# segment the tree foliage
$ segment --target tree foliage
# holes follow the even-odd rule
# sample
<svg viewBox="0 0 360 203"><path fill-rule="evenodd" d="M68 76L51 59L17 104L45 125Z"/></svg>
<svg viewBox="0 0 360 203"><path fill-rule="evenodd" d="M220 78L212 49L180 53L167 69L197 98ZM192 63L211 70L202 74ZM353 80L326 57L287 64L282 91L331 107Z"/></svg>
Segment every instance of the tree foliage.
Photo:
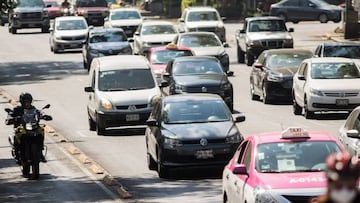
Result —
<svg viewBox="0 0 360 203"><path fill-rule="evenodd" d="M16 4L16 0L0 0L0 13L4 13L5 11L5 13L9 10L13 9L15 4Z"/></svg>

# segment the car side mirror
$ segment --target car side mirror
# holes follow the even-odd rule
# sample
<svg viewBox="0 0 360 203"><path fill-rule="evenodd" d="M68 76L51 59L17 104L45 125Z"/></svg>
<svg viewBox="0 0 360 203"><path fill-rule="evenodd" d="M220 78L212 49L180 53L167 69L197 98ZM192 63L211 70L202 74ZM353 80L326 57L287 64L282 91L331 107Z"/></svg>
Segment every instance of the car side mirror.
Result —
<svg viewBox="0 0 360 203"><path fill-rule="evenodd" d="M54 30L51 26L49 29L49 32L53 32Z"/></svg>
<svg viewBox="0 0 360 203"><path fill-rule="evenodd" d="M183 19L179 19L180 24L181 23L184 23L186 21Z"/></svg>
<svg viewBox="0 0 360 203"><path fill-rule="evenodd" d="M225 42L224 41L223 46L226 48L230 47L229 43Z"/></svg>
<svg viewBox="0 0 360 203"><path fill-rule="evenodd" d="M85 87L84 90L86 92L94 92L94 91L92 87Z"/></svg>
<svg viewBox="0 0 360 203"><path fill-rule="evenodd" d="M299 78L297 79L305 81L306 80L305 76L302 75L297 77Z"/></svg>
<svg viewBox="0 0 360 203"><path fill-rule="evenodd" d="M232 173L238 175L248 175L246 167L244 164L238 164L233 168Z"/></svg>
<svg viewBox="0 0 360 203"><path fill-rule="evenodd" d="M239 122L243 122L247 119L246 118L244 115L240 114L236 115L233 116L236 123Z"/></svg>
<svg viewBox="0 0 360 203"><path fill-rule="evenodd" d="M50 5L51 4L45 6L48 8L53 7Z"/></svg>
<svg viewBox="0 0 360 203"><path fill-rule="evenodd" d="M105 22L108 22L109 20L108 16L107 18L106 16L104 19Z"/></svg>
<svg viewBox="0 0 360 203"><path fill-rule="evenodd" d="M256 63L255 62L254 67L261 70L263 69L263 64L261 63Z"/></svg>
<svg viewBox="0 0 360 203"><path fill-rule="evenodd" d="M137 30L134 34L134 35L139 36L140 34Z"/></svg>
<svg viewBox="0 0 360 203"><path fill-rule="evenodd" d="M294 32L294 28L289 28L288 32Z"/></svg>
<svg viewBox="0 0 360 203"><path fill-rule="evenodd" d="M160 88L168 87L169 86L169 82L165 80L162 80L159 85Z"/></svg>
<svg viewBox="0 0 360 203"><path fill-rule="evenodd" d="M164 80L168 81L170 78L170 74L168 72L164 72L166 73L162 73L164 74L162 75L164 79Z"/></svg>
<svg viewBox="0 0 360 203"><path fill-rule="evenodd" d="M244 29L242 30L240 30L239 33L244 34L246 33L246 30Z"/></svg>
<svg viewBox="0 0 360 203"><path fill-rule="evenodd" d="M134 39L132 38L128 38L128 42L132 43L133 41L134 43Z"/></svg>
<svg viewBox="0 0 360 203"><path fill-rule="evenodd" d="M228 19L225 17L221 17L222 20L225 21Z"/></svg>
<svg viewBox="0 0 360 203"><path fill-rule="evenodd" d="M151 127L155 127L159 126L159 123L154 119L149 119L146 121L146 125Z"/></svg>
<svg viewBox="0 0 360 203"><path fill-rule="evenodd" d="M227 71L226 74L228 76L233 76L234 74L234 72L232 71Z"/></svg>
<svg viewBox="0 0 360 203"><path fill-rule="evenodd" d="M46 109L50 108L50 106L52 105L48 104L46 105L41 109Z"/></svg>
<svg viewBox="0 0 360 203"><path fill-rule="evenodd" d="M356 138L360 139L360 134L358 130L354 129L350 130L349 129L346 133L347 137L354 138Z"/></svg>

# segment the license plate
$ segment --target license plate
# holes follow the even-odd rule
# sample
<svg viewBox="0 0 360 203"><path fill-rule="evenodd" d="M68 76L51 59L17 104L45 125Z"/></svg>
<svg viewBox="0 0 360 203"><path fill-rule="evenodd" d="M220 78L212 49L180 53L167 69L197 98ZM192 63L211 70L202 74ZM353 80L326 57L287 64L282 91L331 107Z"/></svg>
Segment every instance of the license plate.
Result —
<svg viewBox="0 0 360 203"><path fill-rule="evenodd" d="M136 121L140 120L140 118L139 114L129 114L127 115L126 116L126 121Z"/></svg>
<svg viewBox="0 0 360 203"><path fill-rule="evenodd" d="M79 47L79 45L77 44L70 44L70 47L73 48Z"/></svg>
<svg viewBox="0 0 360 203"><path fill-rule="evenodd" d="M348 99L337 99L336 101L336 105L340 105L343 106L348 105L349 101Z"/></svg>
<svg viewBox="0 0 360 203"><path fill-rule="evenodd" d="M92 19L92 22L96 22L95 23L100 21L97 19Z"/></svg>
<svg viewBox="0 0 360 203"><path fill-rule="evenodd" d="M212 158L214 157L213 152L212 150L202 150L200 151L196 151L195 155L197 159L205 159Z"/></svg>
<svg viewBox="0 0 360 203"><path fill-rule="evenodd" d="M128 34L132 34L132 30L126 30L125 33Z"/></svg>

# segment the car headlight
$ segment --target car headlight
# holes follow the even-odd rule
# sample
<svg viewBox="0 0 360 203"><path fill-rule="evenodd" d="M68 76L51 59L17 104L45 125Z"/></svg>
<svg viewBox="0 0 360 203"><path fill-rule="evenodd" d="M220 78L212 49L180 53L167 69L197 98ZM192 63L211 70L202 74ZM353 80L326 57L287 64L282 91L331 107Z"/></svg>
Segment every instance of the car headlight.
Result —
<svg viewBox="0 0 360 203"><path fill-rule="evenodd" d="M63 38L59 35L55 35L55 39L60 40Z"/></svg>
<svg viewBox="0 0 360 203"><path fill-rule="evenodd" d="M240 133L236 127L232 127L232 128L229 133L225 140L226 143L240 143L241 141L241 137Z"/></svg>
<svg viewBox="0 0 360 203"><path fill-rule="evenodd" d="M265 190L263 189L259 186L258 186L254 189L255 203L277 203L277 202L272 195Z"/></svg>
<svg viewBox="0 0 360 203"><path fill-rule="evenodd" d="M252 40L254 41L250 41L246 44L250 47L257 47L261 46L261 42L257 40Z"/></svg>
<svg viewBox="0 0 360 203"><path fill-rule="evenodd" d="M17 12L16 11L13 15L14 18L16 18L20 16L21 15Z"/></svg>
<svg viewBox="0 0 360 203"><path fill-rule="evenodd" d="M100 103L102 108L104 108L106 110L111 110L112 109L112 105L110 101L106 99L101 99Z"/></svg>
<svg viewBox="0 0 360 203"><path fill-rule="evenodd" d="M282 42L285 44L289 44L287 45L292 44L293 44L293 39L292 38L290 39L286 39Z"/></svg>
<svg viewBox="0 0 360 203"><path fill-rule="evenodd" d="M225 83L221 85L221 89L226 90L231 89L232 85L228 82L226 83Z"/></svg>
<svg viewBox="0 0 360 203"><path fill-rule="evenodd" d="M142 42L142 45L146 47L150 47L150 43L146 42Z"/></svg>
<svg viewBox="0 0 360 203"><path fill-rule="evenodd" d="M181 93L186 92L186 87L182 85L176 84L175 85L175 92L177 93Z"/></svg>
<svg viewBox="0 0 360 203"><path fill-rule="evenodd" d="M126 53L124 54L132 54L132 49L129 47L125 47L127 48L122 49L120 53L122 54Z"/></svg>
<svg viewBox="0 0 360 203"><path fill-rule="evenodd" d="M282 75L275 74L273 73L269 73L267 76L267 80L270 81L275 82L279 82L283 80L283 79Z"/></svg>
<svg viewBox="0 0 360 203"><path fill-rule="evenodd" d="M182 146L182 142L180 140L166 137L164 139L164 147L167 148L174 148L180 146Z"/></svg>
<svg viewBox="0 0 360 203"><path fill-rule="evenodd" d="M99 53L99 51L94 49L90 49L89 52L91 55L96 55L96 57Z"/></svg>
<svg viewBox="0 0 360 203"><path fill-rule="evenodd" d="M43 17L48 17L48 12L47 11L43 11Z"/></svg>
<svg viewBox="0 0 360 203"><path fill-rule="evenodd" d="M311 88L310 89L310 94L317 96L323 96L323 93L321 91Z"/></svg>

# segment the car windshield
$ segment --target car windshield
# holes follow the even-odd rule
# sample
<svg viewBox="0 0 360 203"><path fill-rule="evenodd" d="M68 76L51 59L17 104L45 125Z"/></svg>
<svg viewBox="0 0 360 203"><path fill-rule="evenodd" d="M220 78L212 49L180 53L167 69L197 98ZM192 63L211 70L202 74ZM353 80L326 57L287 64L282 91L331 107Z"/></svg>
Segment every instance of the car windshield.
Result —
<svg viewBox="0 0 360 203"><path fill-rule="evenodd" d="M294 142L286 142L259 144L257 150L255 168L258 172L265 173L282 173L301 172L305 172L324 171L326 167L325 163L326 157L332 153L340 151L340 149L336 143L332 141L298 141Z"/></svg>
<svg viewBox="0 0 360 203"><path fill-rule="evenodd" d="M87 29L87 26L84 20L60 20L62 21L57 21L56 28L58 30L82 30Z"/></svg>
<svg viewBox="0 0 360 203"><path fill-rule="evenodd" d="M53 1L49 2L45 2L46 7L59 7L59 5L56 1Z"/></svg>
<svg viewBox="0 0 360 203"><path fill-rule="evenodd" d="M188 16L187 21L191 22L198 21L218 21L219 19L217 12L213 11L191 11L193 12L189 12Z"/></svg>
<svg viewBox="0 0 360 203"><path fill-rule="evenodd" d="M359 69L355 63L337 63L333 62L335 63L313 63L311 66L311 78L316 79L349 79L360 78L360 74Z"/></svg>
<svg viewBox="0 0 360 203"><path fill-rule="evenodd" d="M20 7L45 7L45 5L43 1L41 0L18 0L17 2L17 6Z"/></svg>
<svg viewBox="0 0 360 203"><path fill-rule="evenodd" d="M268 67L272 68L291 67L298 67L303 60L309 58L313 57L313 54L311 53L307 54L289 53L280 53L278 54L274 54L270 55L267 61L267 63Z"/></svg>
<svg viewBox="0 0 360 203"><path fill-rule="evenodd" d="M286 31L286 27L284 21L280 20L253 20L255 21L251 21L249 25L249 32L271 32L278 31L282 32Z"/></svg>
<svg viewBox="0 0 360 203"><path fill-rule="evenodd" d="M155 87L155 83L150 69L126 69L122 70L115 70L103 71L99 72L98 87L100 91L120 91L133 90L150 89Z"/></svg>
<svg viewBox="0 0 360 203"><path fill-rule="evenodd" d="M145 25L147 26L143 26L142 31L142 35L146 35L163 34L175 34L177 33L174 27L175 26L169 25Z"/></svg>
<svg viewBox="0 0 360 203"><path fill-rule="evenodd" d="M219 39L212 35L184 35L180 37L179 44L180 46L191 47L216 47L221 46L221 43Z"/></svg>
<svg viewBox="0 0 360 203"><path fill-rule="evenodd" d="M172 50L166 49L168 50L159 50L152 53L151 58L152 64L167 64L170 59L185 56L191 56L193 55L191 51L189 50L175 50L177 49Z"/></svg>
<svg viewBox="0 0 360 203"><path fill-rule="evenodd" d="M125 34L121 31L112 32L106 31L107 32L92 33L92 35L90 38L90 43L95 43L112 42L122 42L127 41L127 38Z"/></svg>
<svg viewBox="0 0 360 203"><path fill-rule="evenodd" d="M107 6L107 1L105 0L79 0L77 3L77 7L107 7L108 5Z"/></svg>
<svg viewBox="0 0 360 203"><path fill-rule="evenodd" d="M218 122L229 121L230 119L229 113L225 104L222 100L205 100L201 101L195 100L190 100L188 101L170 101L164 104L163 112L162 114L164 123L169 124L174 124L195 123L199 123Z"/></svg>
<svg viewBox="0 0 360 203"><path fill-rule="evenodd" d="M176 62L175 62L173 66L173 75L176 76L199 75L222 75L224 74L223 70L221 66L217 61L213 60L184 60Z"/></svg>
<svg viewBox="0 0 360 203"><path fill-rule="evenodd" d="M134 11L118 11L113 13L112 13L110 17L112 21L113 20L117 20L130 19L139 19L141 18L138 12Z"/></svg>
<svg viewBox="0 0 360 203"><path fill-rule="evenodd" d="M340 57L351 58L360 59L360 45L356 46L325 46L324 49L324 57Z"/></svg>

